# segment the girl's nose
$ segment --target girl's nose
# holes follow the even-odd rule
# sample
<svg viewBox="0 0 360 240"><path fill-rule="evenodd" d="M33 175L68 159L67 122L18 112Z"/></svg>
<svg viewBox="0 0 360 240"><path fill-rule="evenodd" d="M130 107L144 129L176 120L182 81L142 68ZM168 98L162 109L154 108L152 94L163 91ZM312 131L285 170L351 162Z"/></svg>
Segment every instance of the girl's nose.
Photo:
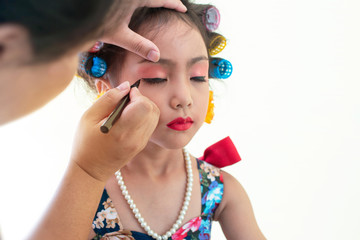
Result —
<svg viewBox="0 0 360 240"><path fill-rule="evenodd" d="M170 103L172 108L176 109L187 108L192 106L193 102L193 100L191 96L191 87L190 83L186 82L181 82L183 83L177 84L174 87L172 92L173 92Z"/></svg>

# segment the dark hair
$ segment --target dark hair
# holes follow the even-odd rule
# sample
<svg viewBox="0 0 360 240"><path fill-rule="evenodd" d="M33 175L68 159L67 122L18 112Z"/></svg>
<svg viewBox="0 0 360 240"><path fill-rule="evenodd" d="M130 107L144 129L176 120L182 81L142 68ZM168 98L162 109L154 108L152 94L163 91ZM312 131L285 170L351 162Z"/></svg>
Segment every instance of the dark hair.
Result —
<svg viewBox="0 0 360 240"><path fill-rule="evenodd" d="M202 20L205 13L205 9L209 8L212 5L204 5L191 3L187 0L182 0L182 2L188 9L186 13L182 13L172 10L164 8L149 8L145 7L137 9L133 15L129 25L129 28L136 32L143 31L143 27L146 26L148 32L152 31L156 35L164 25L174 19L178 19L199 30L206 46L209 47L210 36L211 34L206 28ZM99 57L105 61L107 65L107 69L106 73L102 78L106 79L110 81L114 66L118 67L119 63L123 62L126 53L125 49L109 44L104 44L100 51L95 53L87 52L83 53L80 58L80 63L78 71L78 75L88 84L91 89L95 90L94 81L97 78L92 76L89 73L92 66L94 57Z"/></svg>
<svg viewBox="0 0 360 240"><path fill-rule="evenodd" d="M114 15L110 16L109 12L121 9L115 5L120 5L121 0L0 0L0 24L5 24L9 23L18 24L24 27L28 30L32 47L34 52L34 61L44 61L55 59L90 40L94 40L102 35L106 29L104 25L111 21Z"/></svg>

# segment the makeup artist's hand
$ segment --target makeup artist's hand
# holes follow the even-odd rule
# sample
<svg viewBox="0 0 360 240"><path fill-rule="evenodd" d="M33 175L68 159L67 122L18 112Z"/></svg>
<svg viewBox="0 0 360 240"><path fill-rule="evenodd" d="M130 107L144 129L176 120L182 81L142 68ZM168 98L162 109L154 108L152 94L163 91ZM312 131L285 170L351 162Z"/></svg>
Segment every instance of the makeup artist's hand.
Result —
<svg viewBox="0 0 360 240"><path fill-rule="evenodd" d="M160 111L154 103L142 95L137 88L132 88L130 94L130 102L124 110L121 116L106 135L100 131L100 126L117 105L118 101L130 91L129 83L125 82L118 87L110 90L94 103L92 107L86 111L80 121L73 148L72 160L91 176L101 181L105 181L130 160L144 148L158 123Z"/></svg>
<svg viewBox="0 0 360 240"><path fill-rule="evenodd" d="M176 10L181 12L185 12L186 8L180 0L122 0L121 2L122 8L118 10L123 12L117 12L118 16L123 19L117 29L112 29L105 31L110 33L103 37L101 41L112 44L117 45L137 54L151 61L157 62L159 60L160 54L159 50L155 44L151 41L141 36L130 29L128 25L133 14L136 9L140 7L163 7Z"/></svg>

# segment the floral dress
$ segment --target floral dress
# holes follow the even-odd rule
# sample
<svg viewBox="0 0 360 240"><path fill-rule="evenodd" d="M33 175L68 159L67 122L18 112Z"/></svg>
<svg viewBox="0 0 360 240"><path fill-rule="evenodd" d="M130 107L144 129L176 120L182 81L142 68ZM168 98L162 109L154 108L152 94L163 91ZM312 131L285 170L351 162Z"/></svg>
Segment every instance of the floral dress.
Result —
<svg viewBox="0 0 360 240"><path fill-rule="evenodd" d="M208 163L197 159L197 164L200 178L201 192L201 215L192 219L186 223L171 236L168 240L206 240L210 239L211 227L215 211L222 200L223 192L223 182L222 175L219 169ZM105 189L102 196L98 209L93 222L92 227L97 236L92 239L94 240L153 240L152 237L144 233L120 229L120 220L114 206Z"/></svg>

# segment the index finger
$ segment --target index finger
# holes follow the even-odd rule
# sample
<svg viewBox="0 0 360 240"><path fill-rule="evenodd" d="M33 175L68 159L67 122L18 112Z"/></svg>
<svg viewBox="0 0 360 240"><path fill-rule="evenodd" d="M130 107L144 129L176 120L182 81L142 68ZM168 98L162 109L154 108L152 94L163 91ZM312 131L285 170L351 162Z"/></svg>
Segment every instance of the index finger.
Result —
<svg viewBox="0 0 360 240"><path fill-rule="evenodd" d="M166 8L173 9L180 12L186 12L187 10L186 6L180 1L182 0L147 0L149 1L144 1L144 4L141 6L152 7L162 7Z"/></svg>

